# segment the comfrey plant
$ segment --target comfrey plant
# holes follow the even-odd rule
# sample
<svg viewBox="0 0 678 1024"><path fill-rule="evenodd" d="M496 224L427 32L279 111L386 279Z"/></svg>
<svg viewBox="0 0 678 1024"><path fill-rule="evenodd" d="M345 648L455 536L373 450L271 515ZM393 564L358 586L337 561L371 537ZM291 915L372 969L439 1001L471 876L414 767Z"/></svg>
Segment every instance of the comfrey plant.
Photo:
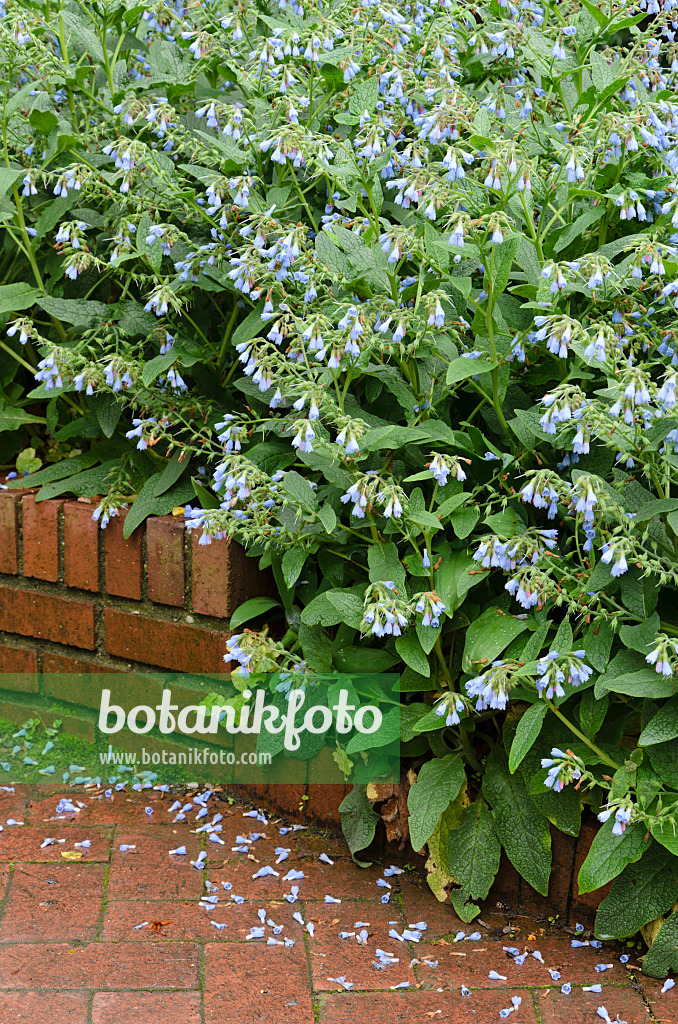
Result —
<svg viewBox="0 0 678 1024"><path fill-rule="evenodd" d="M470 921L492 885L502 847L527 882L546 894L551 864L551 825L576 836L584 802L601 816L601 827L578 878L583 892L617 879L597 922L600 935L626 936L670 910L676 899L678 583L678 340L678 117L675 0L617 2L604 11L588 0L411 3L215 0L209 3L48 2L46 8L8 0L0 24L5 67L3 209L8 282L0 291L8 322L2 345L4 398L18 400L28 373L35 377L29 399L46 401L45 423L26 428L47 441L54 464L32 476L42 495L104 494L95 516L102 527L136 493L124 529L180 505L203 544L237 540L275 573L287 630L257 617L272 608L257 602L238 611L238 621L254 623L225 652L249 674L280 667L295 674L398 669L402 755L421 770L409 794L411 843L430 849L431 885ZM351 850L366 845L377 819L363 789L355 788L344 809ZM645 963L650 972L677 967L674 916L663 927ZM671 878L649 901L644 879Z"/></svg>

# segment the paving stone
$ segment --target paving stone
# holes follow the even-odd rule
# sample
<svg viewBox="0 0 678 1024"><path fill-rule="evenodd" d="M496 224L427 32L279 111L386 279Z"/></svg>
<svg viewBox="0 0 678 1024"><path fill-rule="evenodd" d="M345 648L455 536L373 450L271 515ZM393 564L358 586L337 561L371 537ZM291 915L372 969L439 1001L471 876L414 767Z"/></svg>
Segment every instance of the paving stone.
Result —
<svg viewBox="0 0 678 1024"><path fill-rule="evenodd" d="M358 989L365 990L387 989L404 981L415 984L416 980L410 964L413 955L409 944L389 938L389 930L393 928L402 934L401 916L396 906L373 903L331 905L311 903L304 908L304 919L313 921L315 928L314 936L308 938L314 989L318 991L337 991L342 986L327 979L343 976ZM353 932L357 921L367 922L368 939L366 946L360 945L354 937L343 939L338 936L341 931ZM377 947L398 958L400 963L390 965L382 970L373 966Z"/></svg>
<svg viewBox="0 0 678 1024"><path fill-rule="evenodd" d="M512 1015L516 1024L538 1024L529 991L513 989L504 993L474 991L467 997L447 992L439 993L418 992L360 993L349 992L321 997L319 1024L418 1024L468 1024L474 1020L478 1024L488 1024L499 1019L499 1011L511 1005L511 996L518 995L522 1000L519 1013Z"/></svg>
<svg viewBox="0 0 678 1024"><path fill-rule="evenodd" d="M308 900L323 900L328 895L350 901L373 900L380 897L386 891L377 887L376 880L382 875L378 868L358 869L351 862L338 861L332 866L324 864L316 858L296 858L292 857L276 866L274 850L266 851L255 843L253 851L259 863L248 860L242 853L239 860L227 860L218 867L212 867L208 872L210 879L218 884L222 879L233 882L233 891L252 899L264 898L281 899L285 893L289 893L291 884L299 886L300 898ZM279 873L279 877L269 875L256 879L252 877L260 868L269 865ZM286 881L282 880L290 869L303 870L305 878ZM397 879L387 879L394 884L394 892L397 886ZM288 837L282 837L280 846L290 845L283 841ZM237 857L237 854L230 853L229 857Z"/></svg>
<svg viewBox="0 0 678 1024"><path fill-rule="evenodd" d="M199 952L197 944L176 942L123 944L98 942L79 946L63 943L7 944L0 959L0 989L66 988L71 989L196 989L198 984Z"/></svg>
<svg viewBox="0 0 678 1024"><path fill-rule="evenodd" d="M138 993L97 993L94 997L92 1012L92 1024L201 1024L200 1003L200 994L191 992L165 992L153 993L142 992Z"/></svg>
<svg viewBox="0 0 678 1024"><path fill-rule="evenodd" d="M220 943L205 946L205 1021L222 1024L314 1024L310 983L304 947L300 942L291 948L258 946L251 943L243 944Z"/></svg>
<svg viewBox="0 0 678 1024"><path fill-rule="evenodd" d="M436 899L426 883L420 885L404 876L398 876L401 885L403 913L407 924L423 920L427 923L426 939L437 940L451 933L453 937L460 929L470 933L476 930L484 931L475 922L468 925L460 920L449 902L441 903Z"/></svg>
<svg viewBox="0 0 678 1024"><path fill-rule="evenodd" d="M104 892L106 869L104 865L94 864L84 866L60 863L56 864L18 864L14 870L9 895L0 927L0 942L23 942L86 941L95 938Z"/></svg>
<svg viewBox="0 0 678 1024"><path fill-rule="evenodd" d="M556 938L549 938L527 943L512 939L471 942L466 940L450 944L421 942L417 948L417 956L427 955L439 961L437 984L454 986L464 984L471 987L532 986L548 987L554 984L547 968L558 970L563 977L557 982L558 988L566 981L574 985L591 985L599 982L606 985L623 983L626 979L624 968L619 962L617 949L611 946L597 951L589 947L570 949L569 937L564 936ZM503 949L504 945L541 952L543 965L531 955L519 966ZM506 982L488 980L489 970L494 970L508 978ZM596 972L595 965L600 963L613 963L612 969L601 973ZM425 975L426 984L431 980Z"/></svg>
<svg viewBox="0 0 678 1024"><path fill-rule="evenodd" d="M108 883L108 900L186 899L193 896L197 898L202 894L204 883L204 872L192 867L190 861L195 860L201 848L200 837L191 834L187 829L175 829L168 826L159 827L145 826L144 828L116 829ZM168 851L185 844L188 854L171 856ZM120 845L134 845L135 849L121 852Z"/></svg>
<svg viewBox="0 0 678 1024"><path fill-rule="evenodd" d="M295 909L285 902L263 902L238 905L228 899L228 894L222 891L219 904L210 913L196 901L111 901L106 909L101 939L113 941L160 941L164 939L183 940L243 942L253 926L260 926L256 911L260 908L266 909L268 917L276 923L284 925L284 930L280 937L285 935L296 940L302 940L302 929L291 917ZM149 926L135 930L135 926L145 922L168 922L161 930L162 935ZM227 929L217 930L210 920L227 924Z"/></svg>
<svg viewBox="0 0 678 1024"><path fill-rule="evenodd" d="M51 827L43 825L29 825L19 828L6 828L0 835L0 862L18 861L25 862L49 862L64 863L63 852L80 853L82 861L91 861L104 862L108 861L113 832L112 828L93 827L75 822L71 825ZM91 844L90 848L75 847L74 843L89 840ZM43 842L47 837L57 839L56 843L42 848Z"/></svg>
<svg viewBox="0 0 678 1024"><path fill-rule="evenodd" d="M87 1024L88 994L57 991L49 992L44 990L39 992L0 993L0 1020L5 1024Z"/></svg>
<svg viewBox="0 0 678 1024"><path fill-rule="evenodd" d="M578 1024L600 1024L601 1019L597 1014L597 1008L602 1005L606 1007L611 1019L615 1020L617 1016L628 1024L651 1024L652 1018L641 996L627 985L615 986L603 984L603 993L584 993L580 990L573 990L570 996L566 996L556 989L545 992L534 992L536 1008L542 1024L570 1024L574 1021ZM673 1015L666 1018L671 1024L675 1024L676 1018L675 1010Z"/></svg>

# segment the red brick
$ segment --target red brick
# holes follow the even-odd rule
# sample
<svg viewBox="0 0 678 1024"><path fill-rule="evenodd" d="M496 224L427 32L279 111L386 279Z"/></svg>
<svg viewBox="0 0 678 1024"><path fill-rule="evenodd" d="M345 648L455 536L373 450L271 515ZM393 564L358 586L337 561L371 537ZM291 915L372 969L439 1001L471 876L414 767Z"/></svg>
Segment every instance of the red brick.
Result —
<svg viewBox="0 0 678 1024"><path fill-rule="evenodd" d="M2 689L25 692L38 692L38 679L37 675L38 665L37 651L29 648L15 647L0 643L0 685Z"/></svg>
<svg viewBox="0 0 678 1024"><path fill-rule="evenodd" d="M183 522L171 516L151 517L147 523L147 565L148 595L151 601L172 606L183 607L185 591L184 543L185 529Z"/></svg>
<svg viewBox="0 0 678 1024"><path fill-rule="evenodd" d="M43 674L53 673L57 674L108 673L121 671L105 665L98 659L75 658L67 655L62 655L46 651L43 655Z"/></svg>
<svg viewBox="0 0 678 1024"><path fill-rule="evenodd" d="M226 650L225 643L230 634L182 623L175 623L165 619L151 618L111 608L105 608L106 649L109 654L138 662L150 664L177 671L200 673L216 673L225 671L223 656Z"/></svg>
<svg viewBox="0 0 678 1024"><path fill-rule="evenodd" d="M90 602L19 587L12 587L0 584L0 630L25 636L31 636L81 648L94 649L96 645L94 607Z"/></svg>
<svg viewBox="0 0 678 1024"><path fill-rule="evenodd" d="M18 506L21 499L21 494L4 491L0 493L0 573L17 574L19 570L19 541Z"/></svg>
<svg viewBox="0 0 678 1024"><path fill-rule="evenodd" d="M86 1024L87 1020L88 997L87 993L69 993L61 991L43 992L0 993L0 1019L5 1024Z"/></svg>
<svg viewBox="0 0 678 1024"><path fill-rule="evenodd" d="M314 783L309 781L308 790L308 799L305 811L306 816L316 822L340 824L339 807L349 789L344 784L326 783ZM309 780L311 779L311 768L309 764Z"/></svg>
<svg viewBox="0 0 678 1024"><path fill-rule="evenodd" d="M37 824L27 824L23 827L5 828L0 841L0 862L38 862L63 864L62 851L81 852L81 862L107 862L112 838L112 830L108 828L93 828L88 824L82 827L76 817L71 825ZM76 850L74 843L89 839L91 843L90 848ZM57 842L41 849L43 841L48 836L66 842ZM53 812L57 804L58 798L47 800L47 808ZM2 806L0 815L11 816ZM19 820L25 819L25 810Z"/></svg>
<svg viewBox="0 0 678 1024"><path fill-rule="evenodd" d="M259 572L256 559L248 557L244 548L234 542L225 540L215 541L208 545L199 545L200 531L194 529L191 533L191 569L192 609L199 613L223 618L230 617L238 606L246 600L261 595L274 593L270 572Z"/></svg>
<svg viewBox="0 0 678 1024"><path fill-rule="evenodd" d="M427 922L426 940L435 941L449 934L455 935L459 930L470 931L475 930L476 925L467 926L457 916L450 902L442 903L437 900L425 881L420 885L404 876L399 876L402 888L402 902L404 918L408 925L423 920Z"/></svg>
<svg viewBox="0 0 678 1024"><path fill-rule="evenodd" d="M128 989L197 989L199 958L197 947L191 943L128 943L122 944L98 942L75 947L67 943L5 944L0 962L0 988L11 989L51 988Z"/></svg>
<svg viewBox="0 0 678 1024"><path fill-rule="evenodd" d="M314 991L341 991L341 985L328 979L343 976L359 990L385 990L407 980L414 987L416 979L411 963L413 953L408 944L388 937L392 928L402 933L401 917L396 903L383 904L378 900L354 903L305 905L305 920L312 920L315 926L314 936L309 938L310 960ZM366 946L359 945L355 938L339 938L339 931L355 932L355 923L365 922L368 938ZM381 970L373 966L376 948L387 951L400 961ZM437 976L438 972L427 968L430 974ZM334 890L329 887L328 892L334 896Z"/></svg>
<svg viewBox="0 0 678 1024"><path fill-rule="evenodd" d="M291 854L288 859L276 867L281 877L268 875L255 879L251 878L260 865L246 859L244 854L239 861L227 859L239 857L227 848L218 846L215 851L208 850L208 857L218 857L221 850L224 858L220 866L209 872L210 880L218 884L222 881L232 881L234 893L253 900L262 899L281 900L292 884L298 885L300 889L299 898L309 901L322 901L327 894L346 901L355 901L376 899L378 907L387 907L378 900L384 890L376 886L376 879L381 876L377 868L366 868L357 873L351 861L336 861L332 867L321 862L316 858L312 860L298 858ZM257 841L254 851L261 864L273 864L275 860L272 850L268 857ZM291 867L304 872L304 878L293 882L282 880ZM241 834L257 829L256 819L249 819ZM293 848L292 835L279 838L280 845ZM389 915L394 918L400 914L397 910ZM394 891L397 887L397 879L390 879L394 883ZM363 906L372 909L372 902Z"/></svg>
<svg viewBox="0 0 678 1024"><path fill-rule="evenodd" d="M98 593L100 588L98 547L99 541L99 525L92 518L93 505L75 502L66 502L64 510L64 580L67 586Z"/></svg>
<svg viewBox="0 0 678 1024"><path fill-rule="evenodd" d="M44 689L46 695L69 703L99 711L101 704L102 690L111 689L110 701L127 709L143 704L154 707L162 700L162 683L145 674L121 673L108 673L98 676L97 665L90 665L85 671L74 675L74 669L63 675L63 671L44 676ZM134 748L144 745L140 742Z"/></svg>
<svg viewBox="0 0 678 1024"><path fill-rule="evenodd" d="M604 984L605 976L602 976L603 993L584 993L579 990L573 990L570 996L564 996L556 986L549 991L533 993L541 1024L571 1024L572 1020L579 1024L600 1024L601 1019L597 1014L597 1007L603 1005L607 1008L609 1016L612 1020L620 1019L629 1024L651 1024L652 1018L640 995L627 986L609 986ZM675 1013L668 1019L673 1024L676 1018ZM589 984L602 979L597 975Z"/></svg>
<svg viewBox="0 0 678 1024"><path fill-rule="evenodd" d="M37 502L34 494L23 496L22 503L23 562L23 575L53 582L59 579L59 518L64 502L60 500L49 500Z"/></svg>
<svg viewBox="0 0 678 1024"><path fill-rule="evenodd" d="M106 867L102 864L83 866L76 864L32 864L16 866L14 873L9 897L0 927L0 942L61 941L90 941L95 937L104 891Z"/></svg>
<svg viewBox="0 0 678 1024"><path fill-rule="evenodd" d="M141 528L136 529L128 539L123 539L123 527L126 516L122 514L111 519L105 531L105 585L107 594L138 600L142 597L142 571L143 567L142 550L143 532Z"/></svg>
<svg viewBox="0 0 678 1024"><path fill-rule="evenodd" d="M260 924L255 911L263 906L275 923L284 925L284 935L303 943L301 927L291 918L295 908L285 903L260 901L255 904L249 902L239 905L230 900L227 893L221 892L219 903L210 913L195 900L190 901L154 900L110 901L106 909L102 937L105 941L160 941L163 937L156 934L149 928L134 930L136 926L143 922L163 921L168 922L162 929L165 940L192 940L204 942L221 941L245 941L253 925ZM225 930L218 932L212 924L211 920L228 925Z"/></svg>
<svg viewBox="0 0 678 1024"><path fill-rule="evenodd" d="M108 900L198 899L203 892L204 872L195 869L190 862L196 858L201 846L199 838L183 829L179 830L167 825L152 825L142 828L125 830L117 828L111 861L108 885ZM169 850L183 844L187 847L187 855L170 857ZM137 849L120 852L119 845L134 845ZM159 809L155 812L158 817L163 812Z"/></svg>
<svg viewBox="0 0 678 1024"><path fill-rule="evenodd" d="M210 943L205 948L205 1021L221 1024L250 1024L273 1021L277 1024L314 1024L309 976L303 943L299 942L289 949L282 946L269 947L252 943Z"/></svg>
<svg viewBox="0 0 678 1024"><path fill-rule="evenodd" d="M540 937L529 942L513 934L509 940L484 939L480 941L462 941L450 945L422 942L416 947L418 956L426 955L439 961L438 969L423 977L429 988L445 983L452 986L465 984L471 987L485 987L493 989L509 986L548 986L553 984L548 968L558 970L562 976L561 984L568 981L573 985L589 985L600 981L604 986L622 984L626 978L625 970L619 962L618 952L608 946L600 951L587 947L572 949L566 935ZM544 963L529 955L521 966L503 950L502 945L514 946L522 951L539 951ZM595 965L602 962L613 963L613 968L599 975L595 970ZM488 979L488 973L492 969L508 978L506 982ZM473 924L464 929L468 932L474 928Z"/></svg>
<svg viewBox="0 0 678 1024"><path fill-rule="evenodd" d="M439 1024L467 1024L472 1021L482 1024L498 1020L500 1009L511 1007L511 996L518 995L522 998L520 1012L515 1014L516 1024L536 1024L537 1020L529 992L512 990L504 993L473 991L470 996L462 998L458 992L431 993L423 992L364 993L347 992L321 998L320 1024L363 1024L368 1021L372 1024Z"/></svg>
<svg viewBox="0 0 678 1024"><path fill-rule="evenodd" d="M97 993L94 998L92 1014L93 1024L201 1024L200 1006L200 994L192 992L173 992L151 993Z"/></svg>
<svg viewBox="0 0 678 1024"><path fill-rule="evenodd" d="M669 990L662 994L661 990L665 979L652 979L642 974L642 967L632 961L626 967L635 976L635 980L640 987L644 1000L651 1010L653 1024L676 1024L678 1013L676 1005L676 989ZM632 955L635 959L639 956L637 951Z"/></svg>

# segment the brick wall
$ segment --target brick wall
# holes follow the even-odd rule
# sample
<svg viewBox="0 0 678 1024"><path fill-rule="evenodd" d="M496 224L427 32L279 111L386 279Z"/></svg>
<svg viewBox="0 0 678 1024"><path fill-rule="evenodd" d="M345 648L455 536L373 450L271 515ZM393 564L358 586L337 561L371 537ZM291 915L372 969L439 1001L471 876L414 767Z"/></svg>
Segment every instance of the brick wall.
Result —
<svg viewBox="0 0 678 1024"><path fill-rule="evenodd" d="M86 739L94 739L101 680L88 679L87 673L172 671L207 675L227 672L223 659L230 615L246 598L276 593L271 574L258 571L257 563L238 545L223 541L200 546L197 532L187 531L183 519L171 516L151 517L126 540L122 537L123 515L115 517L104 531L90 518L98 500L57 499L36 502L33 489L0 490L0 715L18 723L37 716L49 725L57 709L65 730ZM258 783L237 788L242 797L291 815L333 823L338 821L338 806L346 791L345 785L312 784L317 763L286 761L283 785L275 765L271 772L272 785L264 781L269 772L262 769ZM150 705L159 701L163 682L147 679ZM200 699L194 689L179 695L184 705Z"/></svg>
<svg viewBox="0 0 678 1024"><path fill-rule="evenodd" d="M122 536L124 514L113 519L104 531L92 519L93 500L36 500L32 490L0 491L0 672L13 671L17 658L36 666L36 671L74 672L150 668L199 673L223 673L228 620L238 605L248 598L271 592L271 580L238 544L223 541L200 546L196 532L187 531L183 519L167 516L149 519L126 540Z"/></svg>

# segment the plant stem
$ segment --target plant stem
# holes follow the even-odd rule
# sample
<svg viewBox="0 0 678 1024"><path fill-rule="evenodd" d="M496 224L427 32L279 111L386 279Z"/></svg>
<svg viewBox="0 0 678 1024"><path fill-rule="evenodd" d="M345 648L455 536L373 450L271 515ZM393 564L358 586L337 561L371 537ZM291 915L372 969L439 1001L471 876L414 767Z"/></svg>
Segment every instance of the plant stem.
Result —
<svg viewBox="0 0 678 1024"><path fill-rule="evenodd" d="M619 770L620 766L617 764L583 733L567 719L559 709L548 699L544 698L546 704L553 713L563 722L572 733L586 745L606 764L615 770Z"/></svg>

